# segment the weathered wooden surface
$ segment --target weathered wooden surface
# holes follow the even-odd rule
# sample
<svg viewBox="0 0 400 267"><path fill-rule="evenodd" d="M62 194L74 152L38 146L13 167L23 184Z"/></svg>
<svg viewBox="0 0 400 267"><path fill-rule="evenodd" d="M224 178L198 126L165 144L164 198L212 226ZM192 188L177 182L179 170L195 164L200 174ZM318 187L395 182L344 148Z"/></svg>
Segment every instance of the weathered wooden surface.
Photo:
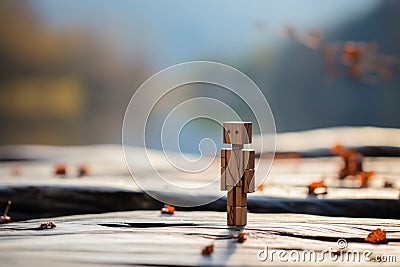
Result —
<svg viewBox="0 0 400 267"><path fill-rule="evenodd" d="M144 209L159 209L162 204L150 197L138 187L128 173L120 146L105 145L101 146L69 147L23 146L0 150L15 159L31 159L27 161L0 161L0 210L8 200L14 201L9 212L14 220L49 217L68 215ZM304 158L275 160L263 191L258 191L249 195L248 202L249 211L265 213L301 213L335 216L388 218L400 218L399 184L400 168L400 158L365 158L365 169L375 171L376 175L369 188L359 189L354 181L347 181L343 187L337 180L337 172L341 164L340 159L335 157L321 157L319 158ZM166 168L160 159L160 171L169 172L177 184L182 183L193 185L219 174L219 160L204 173L200 175L193 181L187 178L185 174ZM307 185L313 181L319 181L323 176L328 187L328 194L320 199L307 196ZM195 208L197 210L222 211L226 209L225 199L220 199L210 204ZM183 198L189 201L194 196L174 194L167 188L158 188L155 182L153 191L162 192L171 199ZM55 176L52 172L56 162L66 163L68 172L65 177ZM87 164L90 170L89 176L77 178L77 167L82 164ZM221 193L217 186L209 195L197 195L196 198L209 198ZM382 188L385 180L393 182L395 188ZM148 177L147 171L142 170L143 177ZM20 171L18 175L13 174L16 168Z"/></svg>
<svg viewBox="0 0 400 267"><path fill-rule="evenodd" d="M377 255L395 256L383 265L399 266L400 260L400 221L381 218L400 218L399 186L400 158L366 158L365 169L377 172L369 188L359 189L354 181L338 182L337 175L341 162L336 157L303 158L275 160L263 191L258 191L248 197L248 224L244 230L247 234L248 240L241 245L231 238L241 229L227 228L226 223L226 212L214 212L225 210L226 204L223 198L204 206L193 208L178 208L174 216L165 216L160 214L161 203L151 198L136 185L128 173L120 146L54 147L36 146L0 147L0 208L9 200L13 201L9 214L15 220L34 218L40 219L0 225L0 266L141 265L209 265L254 266L290 265L295 263L268 259L264 262L258 260L257 253L268 245L269 250L278 249L301 251L314 250L319 253L330 248L337 250L336 240L346 238L349 244L348 250L370 251ZM160 156L156 166L162 172L171 174L174 183L192 185L207 181L219 172L219 160L204 173L191 180L183 173L173 172ZM307 186L310 182L320 180L323 176L328 188L328 195L322 198L307 197ZM378 227L387 231L388 244L376 245L363 242L369 231ZM208 198L220 192L218 187L207 195L182 195L169 192L168 188L158 188L156 182L153 189L162 192L170 198L182 198L188 201L193 198ZM295 265L343 265L347 266L373 264L362 262L332 261L329 253L323 262L300 262ZM365 143L349 141L342 143L358 145L397 145L398 131L392 132L386 143L374 143L368 134ZM52 173L54 165L58 161L66 164L68 173L65 177L56 176ZM43 218L72 214L100 213L121 210L137 210L132 212L126 212L51 218ZM82 164L87 164L90 171L88 176L77 178L77 168ZM212 256L204 256L200 254L203 247L212 243L216 247ZM54 229L38 230L39 224L51 220L58 226ZM392 181L394 188L383 188L384 181ZM147 170L138 170L141 176L148 179ZM329 217L294 214L303 213L325 215ZM313 138L304 138L313 144L318 138ZM363 219L353 217L373 217L381 219ZM283 151L298 151L290 149L293 145L283 149ZM333 216L345 216L354 218L337 218ZM152 152L157 158L160 153ZM356 136L352 140L363 139Z"/></svg>
<svg viewBox="0 0 400 267"><path fill-rule="evenodd" d="M369 250L375 255L395 256L397 262L387 262L382 265L398 266L400 261L400 222L396 220L362 219L339 218L289 214L248 214L249 223L244 229L248 239L242 245L229 236L239 233L239 228L228 228L225 224L225 212L177 212L173 215L161 215L159 211L135 211L94 215L87 215L52 218L57 227L52 229L38 230L39 224L49 220L43 219L0 225L0 266L65 266L85 264L89 266L122 265L150 265L219 266L223 265L236 266L269 266L294 264L290 262L280 262L276 255L273 262L270 257L264 262L258 259L258 252L268 246L268 250L297 250L301 252L305 250L314 250L319 254L322 250L337 249L336 241L341 238L346 238L348 242L348 250L363 252ZM371 229L381 228L387 231L388 244L374 245L363 241ZM355 263L341 260L333 261L326 255L326 259L317 264L330 266L342 265L347 266L372 264L361 260ZM210 244L214 244L214 253L208 256L201 255L202 248ZM307 259L295 264L307 266L315 264Z"/></svg>

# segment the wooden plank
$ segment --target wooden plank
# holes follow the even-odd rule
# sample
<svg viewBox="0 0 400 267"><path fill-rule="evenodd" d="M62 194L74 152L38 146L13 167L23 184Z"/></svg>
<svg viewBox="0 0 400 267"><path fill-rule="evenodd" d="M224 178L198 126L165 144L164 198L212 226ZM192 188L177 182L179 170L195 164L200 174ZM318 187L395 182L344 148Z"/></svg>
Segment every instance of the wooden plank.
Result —
<svg viewBox="0 0 400 267"><path fill-rule="evenodd" d="M338 218L297 214L258 214L248 213L248 224L243 228L226 226L226 212L187 212L177 210L174 215L161 215L159 211L140 211L74 216L18 222L0 226L0 253L1 263L5 266L30 266L38 264L42 266L76 265L103 266L141 265L230 266L262 266L281 265L285 266L292 262L266 261L259 261L256 253L268 246L269 250L295 250L299 252L310 250L320 251L331 248L337 248L336 241L341 238L347 239L350 250L370 250L376 255L393 255L400 259L400 222L396 220ZM381 228L386 230L389 243L384 245L367 244L363 240L371 230ZM307 266L311 265L338 266L349 266L353 263L339 261L333 262L328 258L323 262L296 262L296 265ZM58 227L46 230L37 230L38 225L46 221L53 221ZM242 229L246 233L247 241L240 245L234 238ZM214 243L214 252L209 256L202 256L201 251L204 247ZM380 263L380 266L398 266L398 262L394 263Z"/></svg>
<svg viewBox="0 0 400 267"><path fill-rule="evenodd" d="M23 146L15 148L14 156L19 154L22 160L25 154L34 161L10 161L0 163L0 207L4 207L9 199L13 202L9 214L14 221L35 218L66 215L142 209L158 209L162 203L150 197L138 187L128 172L119 146L83 146L71 147ZM305 213L334 216L385 218L400 218L399 192L397 178L400 171L400 158L365 158L365 169L376 173L369 188L357 188L357 181L353 179L346 180L342 185L338 184L336 177L342 163L340 159L333 157L327 158L310 158L275 160L269 176L265 183L264 190L260 190L248 196L248 209L253 212L267 213L272 212ZM162 162L162 152L150 152L160 158L155 163L155 167L170 178L171 183L194 187L211 182L220 174L220 162L216 161L204 172L192 178L192 174L183 173L175 168L165 169L168 163ZM148 183L153 185L151 190L166 195L172 200L186 198L189 202L196 198L212 198L217 199L221 188L217 185L214 190L210 190L207 195L175 194L170 187L160 187L158 183ZM324 182L328 188L328 194L322 198L307 198L307 185L314 181L319 181L323 174L326 178ZM226 209L226 199L220 199L208 205L194 208L192 210L216 210L221 211ZM53 174L54 161L65 163L67 167L67 175L61 177ZM78 166L83 163L89 165L89 175L78 178ZM154 177L145 169L137 170L139 177L153 181ZM383 188L385 181L393 182L393 188ZM139 153L137 149L128 147L127 151L134 154ZM10 156L12 151L8 149Z"/></svg>

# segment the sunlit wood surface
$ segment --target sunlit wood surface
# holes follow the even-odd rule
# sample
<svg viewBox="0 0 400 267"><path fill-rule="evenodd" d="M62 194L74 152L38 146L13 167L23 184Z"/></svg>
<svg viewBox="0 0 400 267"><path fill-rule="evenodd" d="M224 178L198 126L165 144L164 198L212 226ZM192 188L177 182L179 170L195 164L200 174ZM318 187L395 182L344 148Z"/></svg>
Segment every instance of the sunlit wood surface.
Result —
<svg viewBox="0 0 400 267"><path fill-rule="evenodd" d="M161 215L159 211L163 204L150 197L138 187L131 177L125 164L121 147L117 145L97 146L68 147L25 146L17 147L1 147L0 155L0 204L3 208L8 200L13 201L9 213L14 222L0 225L0 266L9 266L132 265L237 266L270 266L295 264L290 261L282 263L279 259L260 261L256 255L267 246L269 250L303 251L315 250L317 254L324 250L337 249L336 241L344 237L349 243L348 250L371 251L376 256L385 255L389 257L385 265L398 266L400 262L400 222L400 210L399 191L400 157L366 157L364 163L365 170L374 170L376 174L369 187L360 189L356 180L350 179L342 183L337 180L337 173L342 163L338 157L297 158L276 160L262 190L248 196L248 225L243 229L227 228L226 223L226 200L222 198L206 206L191 208L177 208L174 215ZM173 182L194 185L213 179L219 172L219 161L215 162L207 171L193 179L187 179L185 175L171 169L158 151L152 151L158 160L157 168L173 177ZM365 243L364 239L370 231L379 227L387 231L388 244L376 245ZM328 195L320 197L308 197L307 184L322 179L328 187ZM155 182L153 188L173 198L182 198L188 200L194 197L207 199L220 193L218 188L206 195L183 195L170 192L168 188L158 188ZM325 259L317 264L330 266L335 265L349 266L370 264L361 260L355 263L341 260L333 261L328 254ZM53 173L56 163L64 163L67 168L67 176L58 176ZM248 239L242 245L233 238L240 230L244 230ZM53 229L39 230L38 225L51 220L58 226ZM214 243L214 252L209 256L201 255L201 249ZM88 166L89 174L78 178L78 168L82 165ZM144 169L138 172L146 179L152 179ZM307 266L315 262L305 261L296 264ZM392 188L386 188L382 185L388 181L392 183ZM73 215L68 217L56 216Z"/></svg>
<svg viewBox="0 0 400 267"><path fill-rule="evenodd" d="M294 263L278 261L276 254L273 263L269 257L265 262L258 259L258 252L268 246L269 250L281 250L292 251L315 250L320 260L321 250L338 250L336 241L341 238L347 238L348 250L363 252L370 250L374 256L380 255L395 256L397 261L384 264L398 267L400 260L400 222L396 220L337 218L308 215L284 214L249 214L249 224L243 229L247 237L245 243L239 243L233 238L241 229L228 228L225 223L225 212L177 212L173 215L161 215L159 211L135 211L94 215L84 215L34 220L9 224L0 226L0 250L1 266L61 266L86 264L99 266L118 265L183 265L218 266L222 265L239 266L261 266L286 265ZM388 244L374 245L363 242L370 230L380 228L387 231ZM327 254L325 259L317 264L329 266L336 265L350 266L354 264L364 266L370 263L361 258L360 262L334 261ZM56 228L43 230L36 229L40 224L50 220L56 224ZM208 256L201 255L202 248L214 243L214 252ZM307 266L317 263L306 261L295 264Z"/></svg>

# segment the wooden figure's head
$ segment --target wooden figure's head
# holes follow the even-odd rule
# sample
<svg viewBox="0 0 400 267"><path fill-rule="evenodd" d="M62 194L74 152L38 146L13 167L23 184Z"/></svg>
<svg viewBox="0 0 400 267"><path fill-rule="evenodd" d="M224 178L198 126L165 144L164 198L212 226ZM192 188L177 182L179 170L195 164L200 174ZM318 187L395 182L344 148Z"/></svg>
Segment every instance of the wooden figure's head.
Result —
<svg viewBox="0 0 400 267"><path fill-rule="evenodd" d="M230 122L224 122L223 125L223 143L228 144L248 144L252 143L252 123L250 122L232 121Z"/></svg>

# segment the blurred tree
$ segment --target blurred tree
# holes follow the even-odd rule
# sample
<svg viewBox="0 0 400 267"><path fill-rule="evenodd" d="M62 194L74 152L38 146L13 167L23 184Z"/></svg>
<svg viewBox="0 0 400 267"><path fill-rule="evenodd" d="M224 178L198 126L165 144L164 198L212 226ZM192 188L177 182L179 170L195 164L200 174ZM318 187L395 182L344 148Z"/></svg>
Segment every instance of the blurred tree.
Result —
<svg viewBox="0 0 400 267"><path fill-rule="evenodd" d="M107 41L83 28L56 30L44 24L33 10L28 1L22 0L1 0L0 5L0 71L0 122L3 127L0 136L0 144L22 143L71 144L120 142L120 130L125 109L133 89L138 87L147 75L147 65L144 59L139 62L132 62L120 59L117 54L107 45Z"/></svg>
<svg viewBox="0 0 400 267"><path fill-rule="evenodd" d="M259 61L245 70L257 84L265 85L264 93L268 98L275 116L277 132L296 131L314 128L341 126L361 126L400 127L400 120L398 102L400 95L399 85L400 77L400 38L394 25L400 22L400 1L388 0L379 2L376 8L362 15L355 17L348 21L342 21L336 26L323 34L316 29L309 32L300 32L293 27L284 28L284 37L295 42L289 42L274 53L270 53L268 59L263 63ZM256 25L262 30L269 30L265 23L260 23ZM259 73L260 68L265 72Z"/></svg>

